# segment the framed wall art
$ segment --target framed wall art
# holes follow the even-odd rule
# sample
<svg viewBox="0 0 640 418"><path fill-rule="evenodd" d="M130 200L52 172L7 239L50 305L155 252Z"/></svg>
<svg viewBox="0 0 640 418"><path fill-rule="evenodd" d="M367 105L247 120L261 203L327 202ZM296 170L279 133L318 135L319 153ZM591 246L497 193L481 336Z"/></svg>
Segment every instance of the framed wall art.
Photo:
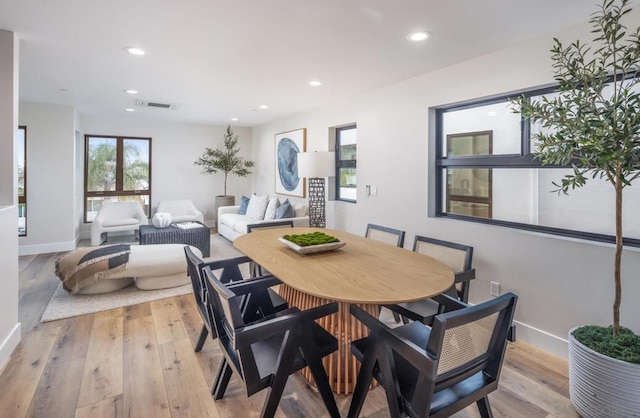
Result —
<svg viewBox="0 0 640 418"><path fill-rule="evenodd" d="M306 191L304 179L298 175L298 169L297 154L306 151L306 128L275 134L275 192L279 194L289 195L303 198L306 197Z"/></svg>

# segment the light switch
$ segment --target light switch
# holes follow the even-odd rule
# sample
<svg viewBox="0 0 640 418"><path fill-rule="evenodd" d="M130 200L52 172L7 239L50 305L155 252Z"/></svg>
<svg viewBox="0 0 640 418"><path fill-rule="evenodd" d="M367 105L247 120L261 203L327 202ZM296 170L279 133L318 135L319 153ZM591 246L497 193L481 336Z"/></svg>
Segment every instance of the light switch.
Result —
<svg viewBox="0 0 640 418"><path fill-rule="evenodd" d="M378 195L378 191L377 186L371 186L370 189L370 195L372 196L376 196Z"/></svg>

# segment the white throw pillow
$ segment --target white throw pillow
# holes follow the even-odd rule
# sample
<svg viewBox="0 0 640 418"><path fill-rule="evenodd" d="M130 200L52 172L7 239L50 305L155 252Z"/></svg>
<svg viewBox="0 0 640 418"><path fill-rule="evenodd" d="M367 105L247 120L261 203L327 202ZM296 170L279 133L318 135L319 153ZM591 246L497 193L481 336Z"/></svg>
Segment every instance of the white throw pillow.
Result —
<svg viewBox="0 0 640 418"><path fill-rule="evenodd" d="M277 197L272 197L274 198L269 199L269 201L265 211L264 218L266 220L271 220L275 219L277 208L280 206L279 201Z"/></svg>
<svg viewBox="0 0 640 418"><path fill-rule="evenodd" d="M246 216L253 219L260 220L264 219L265 212L269 201L269 195L261 196L254 195L251 196L247 209Z"/></svg>
<svg viewBox="0 0 640 418"><path fill-rule="evenodd" d="M308 208L306 205L302 204L296 204L294 207L295 218L296 217L303 217L307 215L307 212Z"/></svg>

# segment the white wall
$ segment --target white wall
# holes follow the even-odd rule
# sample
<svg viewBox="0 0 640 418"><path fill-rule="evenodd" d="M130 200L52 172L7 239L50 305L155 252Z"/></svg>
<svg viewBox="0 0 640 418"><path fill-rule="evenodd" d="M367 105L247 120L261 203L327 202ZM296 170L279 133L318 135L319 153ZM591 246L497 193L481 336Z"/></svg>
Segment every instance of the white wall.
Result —
<svg viewBox="0 0 640 418"><path fill-rule="evenodd" d="M471 287L471 303L489 299L490 281L500 282L502 292L512 291L519 295L516 319L519 323L518 338L560 355L566 356L566 334L571 327L589 323L610 324L613 299L613 247L467 222L427 217L427 179L429 108L552 83L549 53L552 35L382 88L339 103L254 128L253 135L253 156L260 168L260 175L253 178L254 190L260 193L274 193L274 133L307 127L307 149L327 149L328 127L356 121L358 130L358 203L328 202L328 225L363 235L367 221L407 230L406 246L411 247L415 233L473 245L477 278ZM640 318L635 300L640 296L640 282L635 277L640 268L640 251L624 251L622 323L640 333ZM562 40L572 41L578 36L591 39L587 26L558 34ZM364 188L368 184L378 186L379 197L365 197Z"/></svg>
<svg viewBox="0 0 640 418"><path fill-rule="evenodd" d="M214 214L213 212L215 196L223 194L223 173L203 175L200 168L193 164L206 148L218 148L223 146L223 137L227 126L221 126L168 122L137 118L128 114L121 117L85 115L81 116L80 123L82 134L105 135L125 135L137 137L152 137L152 214L160 200L186 198L192 199L196 207L205 213L205 223L213 225ZM227 183L227 193L236 196L237 203L241 195L251 193L251 177L257 174L242 178L230 174ZM239 137L240 156L251 158L251 128L231 127ZM88 232L88 224L83 229Z"/></svg>
<svg viewBox="0 0 640 418"><path fill-rule="evenodd" d="M75 127L74 108L66 106L21 102L19 110L19 124L27 126L27 237L20 237L20 255L70 250L75 248L77 236L74 214L75 182Z"/></svg>
<svg viewBox="0 0 640 418"><path fill-rule="evenodd" d="M0 265L2 269L0 280L0 368L1 371L10 355L20 340L20 324L18 320L18 247L17 224L17 171L14 144L14 137L18 128L18 37L12 32L0 30L0 238Z"/></svg>

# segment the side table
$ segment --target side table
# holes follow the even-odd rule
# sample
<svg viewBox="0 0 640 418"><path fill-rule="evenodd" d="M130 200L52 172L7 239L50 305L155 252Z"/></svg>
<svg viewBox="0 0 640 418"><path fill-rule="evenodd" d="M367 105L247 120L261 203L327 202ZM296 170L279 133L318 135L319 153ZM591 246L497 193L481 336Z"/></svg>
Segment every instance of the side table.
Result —
<svg viewBox="0 0 640 418"><path fill-rule="evenodd" d="M157 228L152 225L141 225L139 228L139 245L165 244L184 244L193 246L199 249L202 253L203 257L210 257L210 229L203 224L197 221L200 226L189 228L182 228L172 224L165 228Z"/></svg>

